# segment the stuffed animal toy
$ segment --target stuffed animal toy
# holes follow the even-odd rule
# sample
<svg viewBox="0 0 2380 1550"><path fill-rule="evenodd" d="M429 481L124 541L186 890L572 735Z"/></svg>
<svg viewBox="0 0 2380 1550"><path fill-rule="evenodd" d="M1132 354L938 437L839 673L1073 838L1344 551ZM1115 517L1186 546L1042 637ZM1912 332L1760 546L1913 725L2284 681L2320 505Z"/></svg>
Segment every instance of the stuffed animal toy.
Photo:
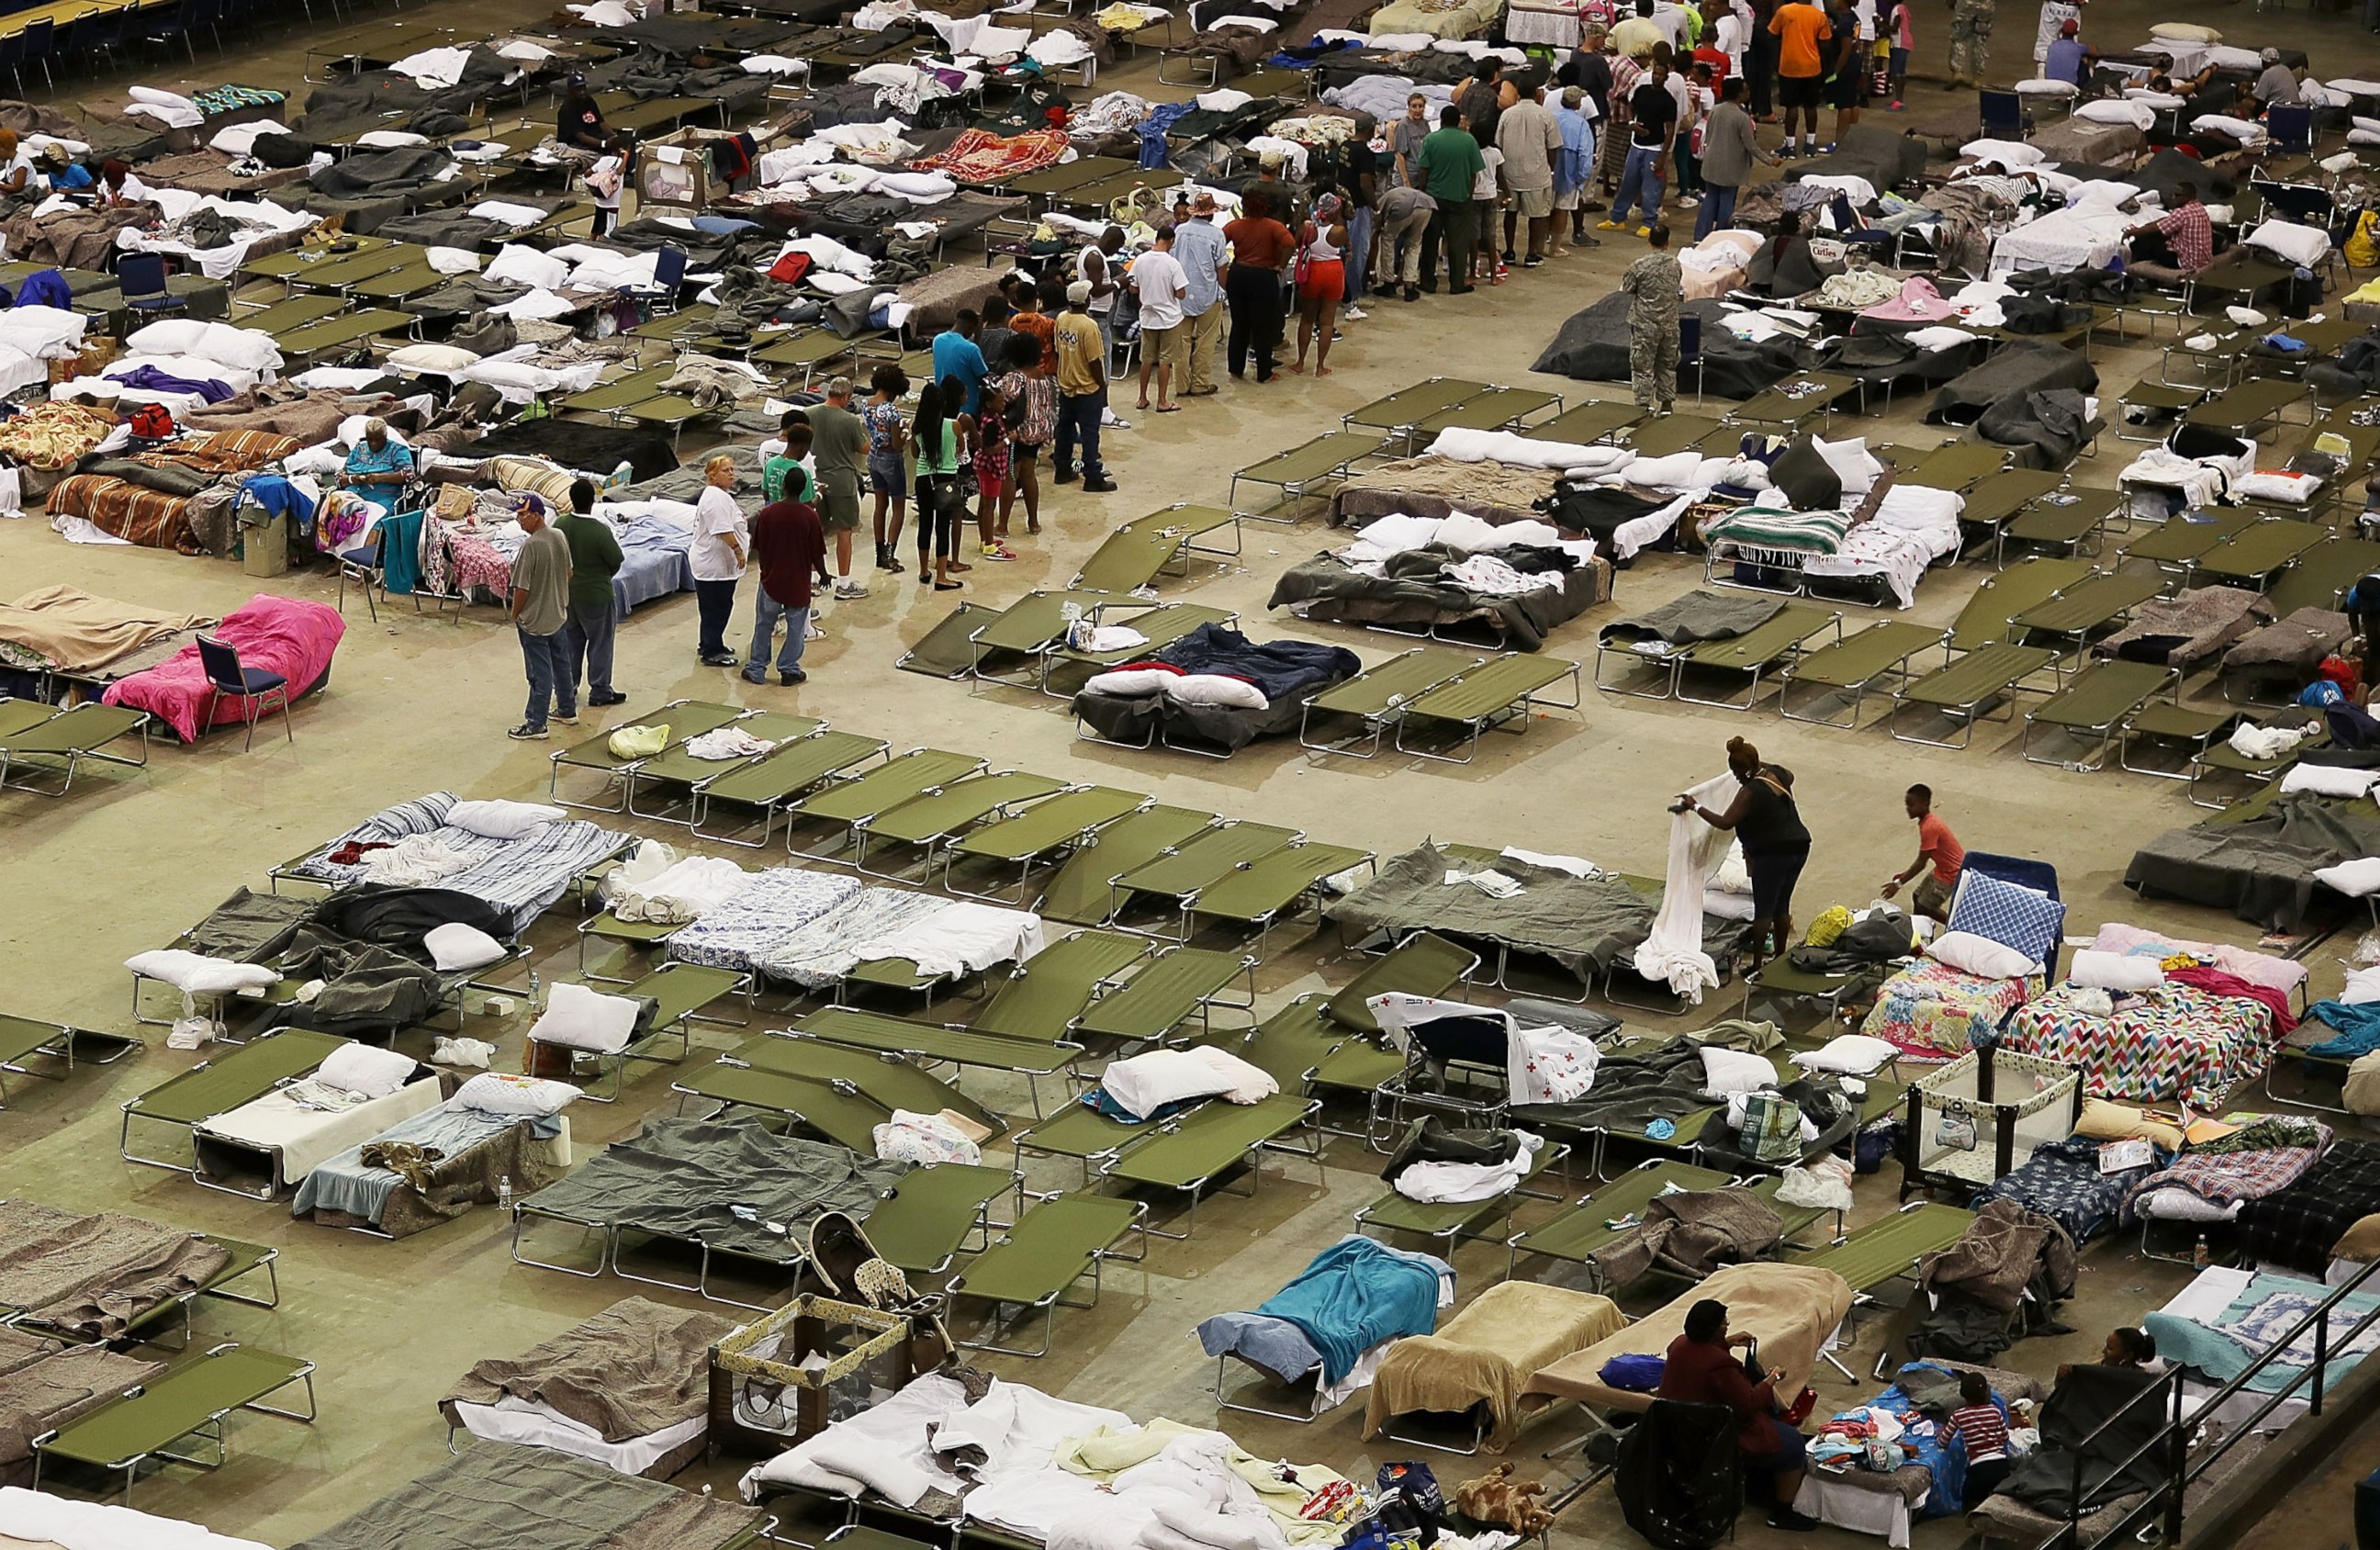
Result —
<svg viewBox="0 0 2380 1550"><path fill-rule="evenodd" d="M1482 1477L1462 1483L1457 1488L1455 1504L1459 1511L1476 1521L1503 1526L1525 1538L1542 1534L1555 1520L1540 1500L1546 1488L1541 1481L1513 1478L1513 1465L1505 1462Z"/></svg>

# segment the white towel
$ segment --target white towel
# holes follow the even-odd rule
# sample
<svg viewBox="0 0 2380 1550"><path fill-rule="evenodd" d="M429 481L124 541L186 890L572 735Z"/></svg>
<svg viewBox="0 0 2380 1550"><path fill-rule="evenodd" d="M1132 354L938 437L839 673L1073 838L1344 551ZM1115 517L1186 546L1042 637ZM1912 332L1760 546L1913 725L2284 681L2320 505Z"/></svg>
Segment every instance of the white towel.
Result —
<svg viewBox="0 0 2380 1550"><path fill-rule="evenodd" d="M1703 949L1704 897L1708 879L1727 852L1731 837L1691 811L1673 814L1663 898L1648 936L1633 955L1635 971L1646 980L1669 983L1672 991L1699 1005L1705 989L1718 984L1718 965ZM1728 773L1691 788L1688 793L1702 805L1722 806L1732 802L1741 783Z"/></svg>

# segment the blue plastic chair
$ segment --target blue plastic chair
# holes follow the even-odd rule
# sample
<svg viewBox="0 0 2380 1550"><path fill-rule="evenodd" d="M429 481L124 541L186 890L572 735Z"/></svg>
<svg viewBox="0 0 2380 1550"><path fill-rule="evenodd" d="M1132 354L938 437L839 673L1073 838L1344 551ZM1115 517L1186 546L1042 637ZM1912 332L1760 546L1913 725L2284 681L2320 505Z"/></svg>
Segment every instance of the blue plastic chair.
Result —
<svg viewBox="0 0 2380 1550"><path fill-rule="evenodd" d="M117 261L117 278L127 306L138 311L149 312L182 309L188 305L186 299L166 291L166 268L164 257L156 254L125 254Z"/></svg>

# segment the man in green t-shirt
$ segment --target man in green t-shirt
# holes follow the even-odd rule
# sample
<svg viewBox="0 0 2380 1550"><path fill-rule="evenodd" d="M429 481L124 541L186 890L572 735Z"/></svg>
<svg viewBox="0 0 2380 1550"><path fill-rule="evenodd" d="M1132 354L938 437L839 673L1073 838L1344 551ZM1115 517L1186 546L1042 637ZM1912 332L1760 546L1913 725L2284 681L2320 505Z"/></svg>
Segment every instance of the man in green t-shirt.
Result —
<svg viewBox="0 0 2380 1550"><path fill-rule="evenodd" d="M553 524L567 545L572 564L566 615L562 633L565 661L574 686L584 677L588 707L600 708L623 703L627 696L614 689L612 680L616 617L613 579L623 563L622 551L610 526L590 514L598 495L591 479L575 479L568 491L572 509Z"/></svg>
<svg viewBox="0 0 2380 1550"><path fill-rule="evenodd" d="M1463 295L1473 290L1468 271L1476 243L1476 210L1473 199L1475 179L1486 166L1477 139L1463 127L1461 111L1450 105L1440 112L1440 127L1423 139L1414 166L1437 208L1423 236L1421 251L1422 290L1437 291L1437 260L1441 243L1446 247L1451 294Z"/></svg>
<svg viewBox="0 0 2380 1550"><path fill-rule="evenodd" d="M790 499L812 505L816 501L816 482L803 460L808 456L815 434L803 410L789 410L781 426L778 451L766 451L771 444L764 442L761 478L764 504Z"/></svg>

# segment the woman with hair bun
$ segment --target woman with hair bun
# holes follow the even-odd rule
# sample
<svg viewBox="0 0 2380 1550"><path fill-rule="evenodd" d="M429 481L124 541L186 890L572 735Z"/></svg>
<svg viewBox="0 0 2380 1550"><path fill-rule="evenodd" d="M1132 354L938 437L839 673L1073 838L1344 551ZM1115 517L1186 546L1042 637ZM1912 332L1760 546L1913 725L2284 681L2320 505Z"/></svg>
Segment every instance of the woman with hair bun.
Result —
<svg viewBox="0 0 2380 1550"><path fill-rule="evenodd" d="M1773 938L1775 954L1781 957L1791 946L1791 894L1809 856L1811 837L1798 812L1791 770L1763 761L1756 747L1739 736L1727 743L1728 769L1741 784L1737 794L1723 814L1714 812L1683 795L1673 811L1693 811L1716 829L1737 833L1753 889L1752 949L1755 972L1766 958L1764 944Z"/></svg>

